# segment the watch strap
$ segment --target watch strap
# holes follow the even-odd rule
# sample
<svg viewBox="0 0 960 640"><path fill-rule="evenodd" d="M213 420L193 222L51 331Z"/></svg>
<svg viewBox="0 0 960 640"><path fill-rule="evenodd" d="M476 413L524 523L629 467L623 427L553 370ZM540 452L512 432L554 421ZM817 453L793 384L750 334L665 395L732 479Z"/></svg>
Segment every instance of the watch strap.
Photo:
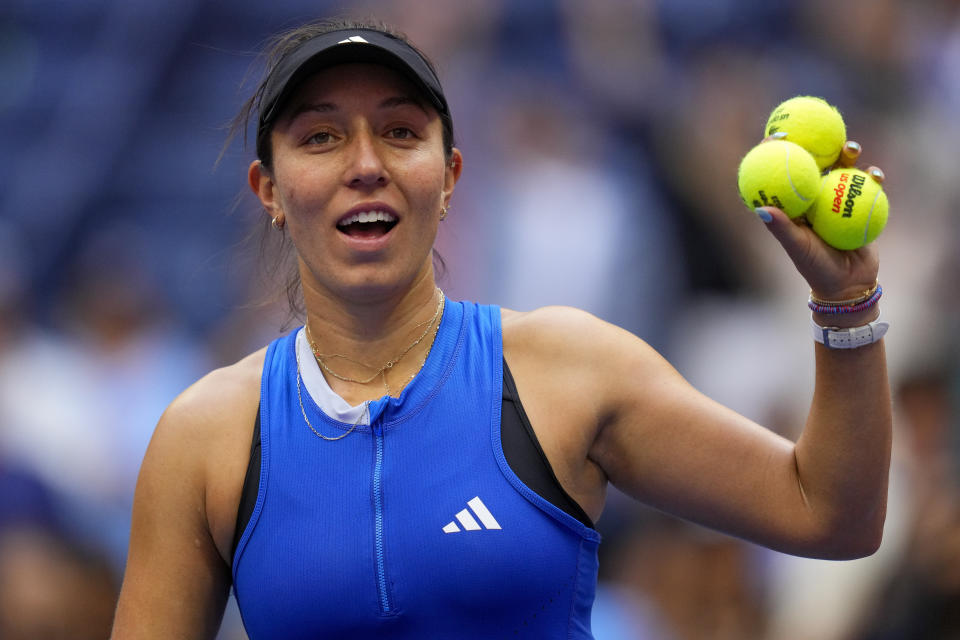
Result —
<svg viewBox="0 0 960 640"><path fill-rule="evenodd" d="M853 349L875 343L884 337L889 327L889 323L881 321L879 317L874 321L858 327L843 328L831 326L823 327L811 319L813 339L831 349Z"/></svg>

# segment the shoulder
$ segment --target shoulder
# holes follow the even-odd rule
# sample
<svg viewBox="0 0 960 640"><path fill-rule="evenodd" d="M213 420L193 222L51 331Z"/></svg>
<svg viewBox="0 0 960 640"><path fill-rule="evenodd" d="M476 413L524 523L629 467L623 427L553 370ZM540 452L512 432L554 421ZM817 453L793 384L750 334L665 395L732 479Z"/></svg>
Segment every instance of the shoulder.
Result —
<svg viewBox="0 0 960 640"><path fill-rule="evenodd" d="M189 465L190 475L205 483L216 479L211 476L245 463L260 398L260 380L266 351L265 347L231 365L213 370L182 392L167 408L159 420L144 461L144 473L151 470L161 473L168 471L175 459L177 466Z"/></svg>
<svg viewBox="0 0 960 640"><path fill-rule="evenodd" d="M605 324L602 320L586 311L574 307L564 306L547 306L528 311L519 311L501 307L501 316L504 329L510 328L516 330L523 331L551 329L555 331L600 324Z"/></svg>
<svg viewBox="0 0 960 640"><path fill-rule="evenodd" d="M612 327L595 316L585 311L576 308L563 306L548 306L524 312L501 308L501 316L505 343L518 344L529 344L536 349L567 342L574 340L573 347L577 346L583 336L597 332L605 332Z"/></svg>
<svg viewBox="0 0 960 640"><path fill-rule="evenodd" d="M656 352L641 339L627 331L580 309L562 306L547 306L524 313L508 309L501 309L504 346L505 351L521 354L525 357L544 359L544 363L559 365L568 360L575 361L579 366L607 368L621 360L636 365L637 361L657 357Z"/></svg>
<svg viewBox="0 0 960 640"><path fill-rule="evenodd" d="M144 459L140 475L140 484L154 480L164 487L167 479L172 476L190 484L202 493L210 485L217 485L217 477L225 473L233 473L245 463L244 455L248 452L259 399L259 380L265 352L263 348L232 365L211 371L180 394L168 407L159 420Z"/></svg>
<svg viewBox="0 0 960 640"><path fill-rule="evenodd" d="M155 436L169 436L190 440L216 438L224 429L228 430L240 420L255 417L253 413L259 402L259 386L266 351L266 347L251 354L234 364L213 370L182 392L168 407L161 418Z"/></svg>
<svg viewBox="0 0 960 640"><path fill-rule="evenodd" d="M176 503L200 520L197 526L208 530L222 558L228 557L245 470L249 462L250 447L259 399L260 380L266 349L262 349L234 364L212 371L185 390L172 402L159 420L142 465L138 485L138 500L157 503Z"/></svg>
<svg viewBox="0 0 960 640"><path fill-rule="evenodd" d="M657 351L636 335L580 309L559 306L542 308L527 312L502 310L504 355L512 371L519 369L521 375L543 386L545 397L561 402L572 394L579 399L590 398L599 416L617 414L633 403L650 401L648 397L662 382L679 378L677 372Z"/></svg>

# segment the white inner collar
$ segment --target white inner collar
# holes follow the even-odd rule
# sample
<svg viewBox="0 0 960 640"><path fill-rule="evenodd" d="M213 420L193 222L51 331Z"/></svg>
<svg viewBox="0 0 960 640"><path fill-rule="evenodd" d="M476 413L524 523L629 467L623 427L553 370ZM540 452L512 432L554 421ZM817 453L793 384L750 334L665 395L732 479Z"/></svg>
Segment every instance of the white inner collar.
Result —
<svg viewBox="0 0 960 640"><path fill-rule="evenodd" d="M307 393L316 405L330 418L348 424L365 425L369 424L369 415L366 402L356 406L352 406L331 389L316 360L305 335L305 331L302 327L297 333L295 346L299 363L302 383Z"/></svg>

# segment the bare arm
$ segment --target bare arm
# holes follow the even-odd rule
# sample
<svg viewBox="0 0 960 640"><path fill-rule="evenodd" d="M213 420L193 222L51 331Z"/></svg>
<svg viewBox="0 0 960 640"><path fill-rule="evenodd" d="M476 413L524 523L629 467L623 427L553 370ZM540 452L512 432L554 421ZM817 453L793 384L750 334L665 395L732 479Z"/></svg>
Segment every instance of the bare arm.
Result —
<svg viewBox="0 0 960 640"><path fill-rule="evenodd" d="M622 353L633 353L619 360L620 376L626 375L631 367L644 367L655 393L637 393L615 383L611 419L600 431L592 453L614 482L653 504L680 515L790 553L831 558L848 558L870 554L879 546L884 524L892 433L892 409L883 342L851 350L832 350L815 343L816 373L815 390L805 429L795 445L698 394L657 356L622 345ZM843 300L871 287L880 268L876 247L869 246L853 251L836 251L825 244L807 227L793 222L777 209L765 208L767 227L820 299ZM860 326L877 318L876 308L861 313L813 317L820 326ZM854 155L845 157L845 165L857 160Z"/></svg>
<svg viewBox="0 0 960 640"><path fill-rule="evenodd" d="M883 342L849 351L832 351L819 344L815 346L817 367L815 393L806 425L795 449L799 479L810 507L830 524L831 538L838 546L836 553L845 553L844 544L849 544L851 554L872 553L880 544L885 516L889 462L892 443L892 409ZM839 323L835 318L830 324Z"/></svg>
<svg viewBox="0 0 960 640"><path fill-rule="evenodd" d="M256 391L259 361L249 358L243 363L208 375L177 398L161 418L145 455L136 489L128 560L113 629L113 640L214 638L219 628L231 584L229 561L231 539L258 397Z"/></svg>
<svg viewBox="0 0 960 640"><path fill-rule="evenodd" d="M158 425L142 465L135 495L129 554L112 636L114 640L145 638L212 638L216 635L228 595L230 582L229 570L215 548L205 516L204 483L204 466L198 455L204 444L192 437L191 419L184 411L173 405L167 412Z"/></svg>

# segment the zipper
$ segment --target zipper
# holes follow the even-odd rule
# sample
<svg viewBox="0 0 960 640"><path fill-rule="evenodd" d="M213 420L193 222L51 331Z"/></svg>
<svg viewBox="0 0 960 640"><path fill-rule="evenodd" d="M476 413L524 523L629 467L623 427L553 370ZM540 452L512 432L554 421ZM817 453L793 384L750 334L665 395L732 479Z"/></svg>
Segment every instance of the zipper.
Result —
<svg viewBox="0 0 960 640"><path fill-rule="evenodd" d="M391 614L393 610L391 599L387 583L385 567L384 538L382 474L384 447L382 425L379 421L371 426L374 437L375 453L373 475L374 529L376 575L380 609L381 614Z"/></svg>

